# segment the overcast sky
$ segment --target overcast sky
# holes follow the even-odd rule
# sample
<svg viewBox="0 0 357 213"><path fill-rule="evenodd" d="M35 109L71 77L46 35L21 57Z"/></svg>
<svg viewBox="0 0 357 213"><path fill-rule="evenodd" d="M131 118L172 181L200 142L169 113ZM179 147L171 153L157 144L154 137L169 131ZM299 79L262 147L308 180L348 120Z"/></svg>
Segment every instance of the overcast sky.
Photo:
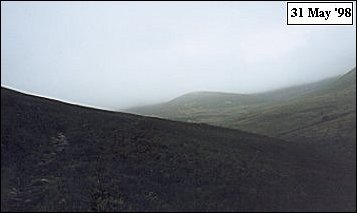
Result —
<svg viewBox="0 0 357 213"><path fill-rule="evenodd" d="M148 104L169 100L185 93L196 91L216 91L240 93L253 93L317 80L345 73L356 65L356 26L286 26L286 2L89 2L1 2L1 85L28 92L71 102L111 109L121 109L135 105Z"/></svg>

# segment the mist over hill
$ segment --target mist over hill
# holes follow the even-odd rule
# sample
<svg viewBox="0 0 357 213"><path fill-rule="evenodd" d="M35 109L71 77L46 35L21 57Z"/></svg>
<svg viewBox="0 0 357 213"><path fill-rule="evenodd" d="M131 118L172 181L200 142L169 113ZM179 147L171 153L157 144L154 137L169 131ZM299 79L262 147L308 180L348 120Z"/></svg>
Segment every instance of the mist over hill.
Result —
<svg viewBox="0 0 357 213"><path fill-rule="evenodd" d="M269 92L249 95L211 92L203 92L191 93L177 98L166 103L155 105L132 108L127 111L140 114L159 117L188 122L203 123L243 130L260 134L276 137L290 141L309 141L324 149L327 145L331 155L340 155L355 160L356 150L356 67L344 75L309 84L281 89Z"/></svg>
<svg viewBox="0 0 357 213"><path fill-rule="evenodd" d="M1 212L256 212L356 212L356 67L356 24L342 26L320 25L293 26L286 23L288 2L270 1L174 1L170 2L158 1L60 1L56 2L36 1L1 1ZM326 21L356 19L350 11L356 11L356 4L344 4L330 16L312 18Z"/></svg>

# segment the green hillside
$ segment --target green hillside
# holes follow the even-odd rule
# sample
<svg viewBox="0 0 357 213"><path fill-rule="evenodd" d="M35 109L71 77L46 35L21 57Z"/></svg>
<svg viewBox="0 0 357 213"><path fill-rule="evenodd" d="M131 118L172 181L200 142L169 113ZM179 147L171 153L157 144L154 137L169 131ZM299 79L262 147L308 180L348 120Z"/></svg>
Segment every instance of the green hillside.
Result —
<svg viewBox="0 0 357 213"><path fill-rule="evenodd" d="M206 123L219 126L245 130L251 132L277 137L291 141L311 141L315 143L320 143L329 144L336 147L342 154L353 158L355 151L356 129L356 70L355 68L345 75L305 85L292 87L259 94L245 95L203 92L187 94L167 103L144 107L133 108L129 111L145 115L153 116L189 122Z"/></svg>

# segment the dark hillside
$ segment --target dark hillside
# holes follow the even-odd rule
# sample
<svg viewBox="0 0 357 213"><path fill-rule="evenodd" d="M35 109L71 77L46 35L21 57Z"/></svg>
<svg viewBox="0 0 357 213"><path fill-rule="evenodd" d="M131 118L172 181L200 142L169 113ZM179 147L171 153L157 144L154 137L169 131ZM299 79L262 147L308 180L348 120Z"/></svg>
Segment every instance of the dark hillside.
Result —
<svg viewBox="0 0 357 213"><path fill-rule="evenodd" d="M1 92L1 211L293 211L356 211L356 169L352 164L327 157L307 145L267 137L236 130L227 129L201 124L192 124L93 109L67 104L56 101L23 94L2 87Z"/></svg>

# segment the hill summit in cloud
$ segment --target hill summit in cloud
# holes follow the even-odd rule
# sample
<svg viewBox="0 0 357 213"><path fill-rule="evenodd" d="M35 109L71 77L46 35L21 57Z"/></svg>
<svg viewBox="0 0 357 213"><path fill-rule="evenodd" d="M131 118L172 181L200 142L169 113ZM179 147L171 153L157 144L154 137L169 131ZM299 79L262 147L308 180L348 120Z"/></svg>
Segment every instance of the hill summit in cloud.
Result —
<svg viewBox="0 0 357 213"><path fill-rule="evenodd" d="M146 106L129 109L129 111L139 114L153 116L182 121L200 123L204 123L247 131L279 138L290 141L307 141L316 144L318 149L323 149L327 146L332 156L336 155L349 158L355 161L356 149L356 67L344 75L309 84L282 89L269 92L248 95L225 93L207 92L191 93L177 98L169 102L156 105Z"/></svg>

